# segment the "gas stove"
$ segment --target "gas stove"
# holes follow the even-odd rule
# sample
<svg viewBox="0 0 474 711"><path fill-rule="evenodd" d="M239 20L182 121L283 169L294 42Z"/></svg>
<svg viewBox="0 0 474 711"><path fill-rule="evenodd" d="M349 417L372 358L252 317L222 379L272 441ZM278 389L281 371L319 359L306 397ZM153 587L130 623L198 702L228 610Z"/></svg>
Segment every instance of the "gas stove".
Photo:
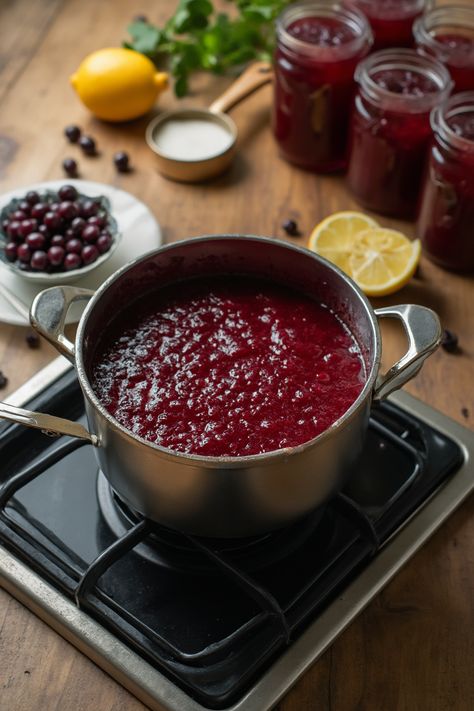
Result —
<svg viewBox="0 0 474 711"><path fill-rule="evenodd" d="M270 709L474 488L474 434L403 392L373 409L363 454L343 491L326 506L285 529L256 538L233 540L204 539L182 534L149 522L123 503L99 471L90 445L64 438L52 439L37 431L5 423L0 426L0 543L0 584L154 710L203 711L207 709L258 711ZM64 359L57 360L14 394L8 402L84 422L82 396L73 369Z"/></svg>

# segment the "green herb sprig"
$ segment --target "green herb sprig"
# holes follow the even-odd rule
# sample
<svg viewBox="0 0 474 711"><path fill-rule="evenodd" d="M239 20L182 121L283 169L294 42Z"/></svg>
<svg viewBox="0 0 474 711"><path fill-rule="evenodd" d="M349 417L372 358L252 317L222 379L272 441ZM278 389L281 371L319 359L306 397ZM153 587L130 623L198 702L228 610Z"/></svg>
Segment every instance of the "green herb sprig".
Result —
<svg viewBox="0 0 474 711"><path fill-rule="evenodd" d="M233 0L238 15L233 19L226 13L218 13L210 0L180 0L175 14L161 27L142 21L135 21L126 28L132 40L124 42L124 46L145 54L159 67L166 67L174 77L174 88L177 96L182 97L188 92L189 78L192 72L202 70L221 74L233 69L239 70L247 63L255 59L266 60L271 58L275 42L274 21L290 0Z"/></svg>

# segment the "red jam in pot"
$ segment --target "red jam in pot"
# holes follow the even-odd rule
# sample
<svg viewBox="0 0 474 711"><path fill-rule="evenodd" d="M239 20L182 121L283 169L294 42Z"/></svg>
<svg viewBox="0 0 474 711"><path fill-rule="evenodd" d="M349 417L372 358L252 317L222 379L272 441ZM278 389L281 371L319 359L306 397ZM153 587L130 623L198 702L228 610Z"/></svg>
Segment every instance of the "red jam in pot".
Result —
<svg viewBox="0 0 474 711"><path fill-rule="evenodd" d="M420 51L427 55L434 57L446 65L454 82L454 92L460 92L474 89L474 7L462 6L447 6L433 9L418 19L415 23L413 29L416 44Z"/></svg>
<svg viewBox="0 0 474 711"><path fill-rule="evenodd" d="M420 56L413 50L396 50L382 50L371 55L358 66L356 76L359 86L352 114L348 176L348 184L355 197L363 206L376 212L402 218L410 219L415 217L426 158L431 137L430 110L449 94L451 83L447 70L436 60Z"/></svg>
<svg viewBox="0 0 474 711"><path fill-rule="evenodd" d="M428 257L443 267L459 271L474 271L474 92L465 92L454 96L443 105L434 110L431 118L434 134L420 207L417 229L424 250Z"/></svg>
<svg viewBox="0 0 474 711"><path fill-rule="evenodd" d="M371 44L371 32L367 21L361 13L343 8L338 2L314 2L290 4L277 21L277 47L275 57L275 66L273 130L281 154L286 160L303 168L316 172L330 172L345 169L348 125L348 117L354 93L354 71L357 64L368 52Z"/></svg>
<svg viewBox="0 0 474 711"><path fill-rule="evenodd" d="M357 343L346 326L326 307L292 289L246 278L231 277L188 281L147 295L113 320L97 347L92 368L91 385L105 408L126 428L149 441L175 451L210 456L234 456L251 455L299 445L321 433L346 412L361 392L365 381L365 370Z"/></svg>
<svg viewBox="0 0 474 711"><path fill-rule="evenodd" d="M426 4L426 0L347 0L347 4L358 9L365 14L370 23L374 37L374 50L396 47L412 47L414 43L412 29L414 21L422 15Z"/></svg>

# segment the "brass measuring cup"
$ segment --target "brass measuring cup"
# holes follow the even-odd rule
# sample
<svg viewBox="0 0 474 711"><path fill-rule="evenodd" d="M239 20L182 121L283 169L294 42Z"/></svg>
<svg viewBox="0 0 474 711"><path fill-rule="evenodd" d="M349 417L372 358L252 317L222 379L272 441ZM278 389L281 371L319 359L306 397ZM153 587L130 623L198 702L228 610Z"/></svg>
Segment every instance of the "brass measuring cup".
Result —
<svg viewBox="0 0 474 711"><path fill-rule="evenodd" d="M243 99L260 87L272 81L272 66L267 62L262 61L251 64L235 82L217 99L206 109L185 108L166 112L154 118L146 129L146 142L157 157L158 170L166 177L182 182L199 182L216 176L224 171L230 164L235 154L238 131L234 121L225 113ZM210 127L216 126L220 144L214 151L211 145L204 147L200 156L186 158L181 155L174 155L165 145L165 129L171 126L176 138L181 127L182 132L187 131L188 137L192 136L192 122L203 124L209 123ZM199 144L192 147L199 148Z"/></svg>

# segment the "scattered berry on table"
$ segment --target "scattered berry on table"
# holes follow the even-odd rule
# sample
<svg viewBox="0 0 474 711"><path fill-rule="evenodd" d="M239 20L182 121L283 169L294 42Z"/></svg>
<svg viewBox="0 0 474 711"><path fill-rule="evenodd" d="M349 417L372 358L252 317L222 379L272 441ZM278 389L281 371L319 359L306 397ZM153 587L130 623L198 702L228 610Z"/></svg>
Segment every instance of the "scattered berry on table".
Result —
<svg viewBox="0 0 474 711"><path fill-rule="evenodd" d="M26 342L28 345L28 347L32 349L36 349L40 347L40 338L38 334L33 331L29 331L26 336L25 338Z"/></svg>
<svg viewBox="0 0 474 711"><path fill-rule="evenodd" d="M8 383L8 379L7 378L1 370L0 372L0 389L2 389L6 387Z"/></svg>
<svg viewBox="0 0 474 711"><path fill-rule="evenodd" d="M79 145L85 155L91 156L96 155L97 149L95 140L90 136L84 135L79 138Z"/></svg>
<svg viewBox="0 0 474 711"><path fill-rule="evenodd" d="M444 329L441 344L444 350L450 353L455 353L459 351L459 347L458 336L453 332L447 329Z"/></svg>
<svg viewBox="0 0 474 711"><path fill-rule="evenodd" d="M77 143L81 135L81 129L76 125L69 125L64 128L64 133L69 142L73 143Z"/></svg>
<svg viewBox="0 0 474 711"><path fill-rule="evenodd" d="M67 158L63 160L62 165L64 172L70 177L76 177L78 174L78 168L77 164L75 160L71 158Z"/></svg>
<svg viewBox="0 0 474 711"><path fill-rule="evenodd" d="M300 236L300 232L296 221L292 219L287 219L282 225L283 230L290 236Z"/></svg>
<svg viewBox="0 0 474 711"><path fill-rule="evenodd" d="M113 158L114 164L118 172L125 173L130 171L130 166L129 157L127 153L123 151L115 153Z"/></svg>

